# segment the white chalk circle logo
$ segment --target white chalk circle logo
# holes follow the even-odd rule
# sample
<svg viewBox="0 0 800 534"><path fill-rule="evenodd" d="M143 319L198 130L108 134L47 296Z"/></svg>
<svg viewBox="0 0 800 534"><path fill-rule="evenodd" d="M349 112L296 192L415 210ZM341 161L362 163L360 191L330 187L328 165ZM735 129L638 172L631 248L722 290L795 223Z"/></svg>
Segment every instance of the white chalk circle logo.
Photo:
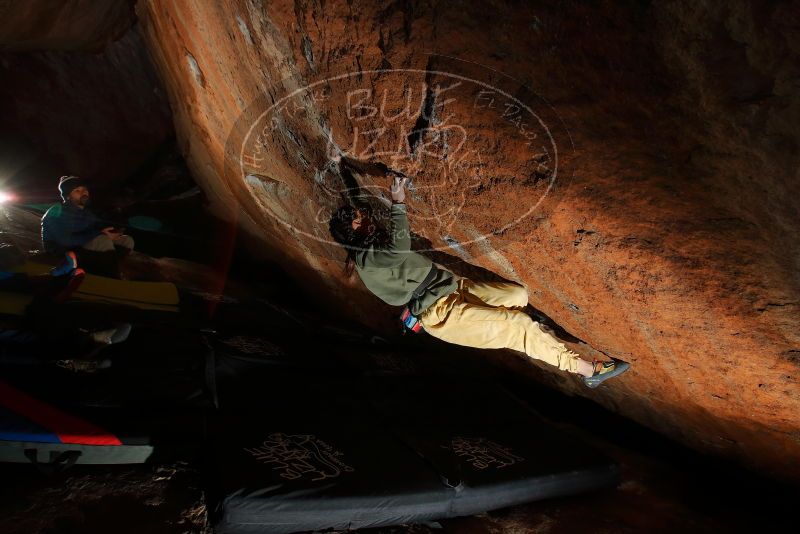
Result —
<svg viewBox="0 0 800 534"><path fill-rule="evenodd" d="M238 175L261 213L268 214L295 235L335 245L327 229L328 218L348 199L367 198L379 206L389 206L391 179L365 171L356 173L355 184L343 179L343 168L394 169L411 177L407 192L408 215L417 251L454 249L462 253L465 246L505 233L535 212L557 181L559 156L557 144L547 125L528 105L510 93L473 78L439 70L393 69L350 72L304 85L275 100L255 118L252 105L246 125L239 124ZM298 204L309 211L297 212Z"/></svg>

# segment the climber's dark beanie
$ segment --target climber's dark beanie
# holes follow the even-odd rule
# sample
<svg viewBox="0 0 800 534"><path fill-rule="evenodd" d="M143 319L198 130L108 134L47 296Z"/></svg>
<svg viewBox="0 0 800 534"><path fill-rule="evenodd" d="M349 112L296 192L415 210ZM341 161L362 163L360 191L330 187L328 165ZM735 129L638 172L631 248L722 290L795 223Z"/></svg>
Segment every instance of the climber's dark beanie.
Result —
<svg viewBox="0 0 800 534"><path fill-rule="evenodd" d="M66 202L69 195L71 191L78 187L83 186L87 186L87 182L77 176L73 176L61 176L59 182L58 187L62 200Z"/></svg>

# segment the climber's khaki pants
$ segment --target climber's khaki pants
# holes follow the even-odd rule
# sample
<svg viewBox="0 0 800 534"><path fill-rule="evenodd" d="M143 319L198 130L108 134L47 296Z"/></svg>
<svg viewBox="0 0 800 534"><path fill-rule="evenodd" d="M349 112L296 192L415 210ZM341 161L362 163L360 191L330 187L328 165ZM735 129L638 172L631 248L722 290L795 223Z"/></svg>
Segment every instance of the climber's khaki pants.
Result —
<svg viewBox="0 0 800 534"><path fill-rule="evenodd" d="M523 352L530 356L572 373L577 372L578 356L572 352L552 334L520 309L528 304L527 290L518 284L502 282L477 282L461 277L456 291L439 299L420 314L419 319L426 331L433 336L450 343L479 348L508 348Z"/></svg>

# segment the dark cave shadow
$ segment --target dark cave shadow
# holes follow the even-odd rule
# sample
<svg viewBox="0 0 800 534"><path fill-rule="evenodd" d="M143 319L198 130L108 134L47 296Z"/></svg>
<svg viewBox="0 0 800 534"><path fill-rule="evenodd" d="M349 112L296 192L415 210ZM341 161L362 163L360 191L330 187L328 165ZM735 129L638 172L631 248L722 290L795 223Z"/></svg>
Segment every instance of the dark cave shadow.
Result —
<svg viewBox="0 0 800 534"><path fill-rule="evenodd" d="M375 216L376 214L379 220L388 221L389 213L388 208L382 203L378 199L369 189L361 185L359 180L354 173L359 174L359 170L351 166L351 162L343 162L339 166L339 174L345 187L340 193L342 203L346 203L355 207L370 208ZM372 202L373 198L376 202Z"/></svg>

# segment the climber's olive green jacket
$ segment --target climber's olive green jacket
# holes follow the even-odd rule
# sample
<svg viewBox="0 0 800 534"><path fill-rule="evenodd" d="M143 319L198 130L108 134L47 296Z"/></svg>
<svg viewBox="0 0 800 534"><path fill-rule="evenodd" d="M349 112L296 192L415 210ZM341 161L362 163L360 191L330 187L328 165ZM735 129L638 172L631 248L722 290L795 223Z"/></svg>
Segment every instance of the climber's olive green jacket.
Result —
<svg viewBox="0 0 800 534"><path fill-rule="evenodd" d="M404 305L408 303L414 291L423 281L433 266L433 262L421 254L411 251L410 231L406 211L406 204L396 203L391 206L391 242L386 246L378 248L371 246L367 249L357 251L355 255L356 270L367 288L377 296L390 305ZM440 269L421 297L410 304L410 309L413 314L418 315L441 297L451 293L458 287L452 272Z"/></svg>

